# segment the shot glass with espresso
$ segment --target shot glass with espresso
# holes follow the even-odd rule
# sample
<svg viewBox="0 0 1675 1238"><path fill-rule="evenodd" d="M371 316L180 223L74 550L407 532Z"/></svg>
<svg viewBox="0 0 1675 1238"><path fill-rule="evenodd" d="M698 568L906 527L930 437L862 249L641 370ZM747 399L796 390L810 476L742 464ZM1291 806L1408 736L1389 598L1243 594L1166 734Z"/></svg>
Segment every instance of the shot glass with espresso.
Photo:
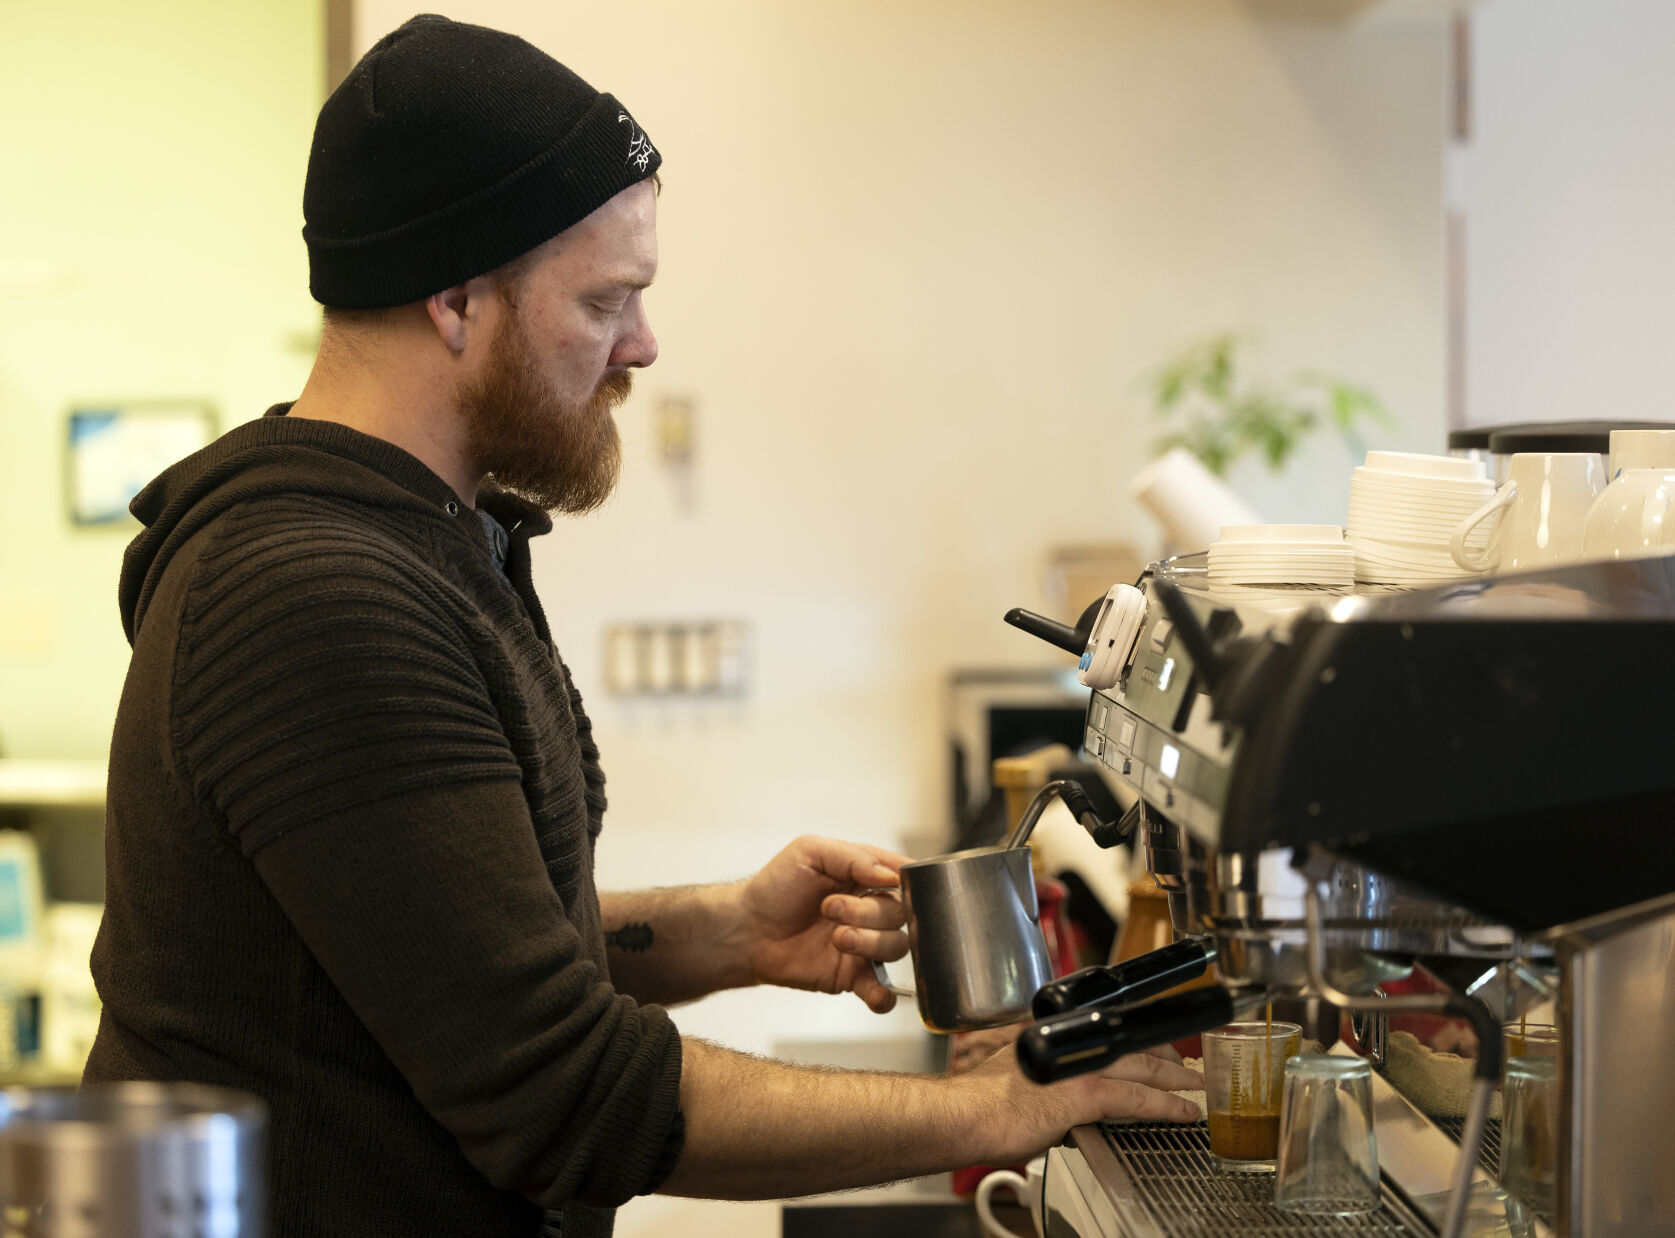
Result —
<svg viewBox="0 0 1675 1238"><path fill-rule="evenodd" d="M1229 1172L1272 1173L1275 1167L1283 1093L1284 1062L1300 1050L1302 1029L1295 1023L1255 1021L1227 1025L1203 1034L1204 1070L1210 1150L1219 1167Z"/></svg>

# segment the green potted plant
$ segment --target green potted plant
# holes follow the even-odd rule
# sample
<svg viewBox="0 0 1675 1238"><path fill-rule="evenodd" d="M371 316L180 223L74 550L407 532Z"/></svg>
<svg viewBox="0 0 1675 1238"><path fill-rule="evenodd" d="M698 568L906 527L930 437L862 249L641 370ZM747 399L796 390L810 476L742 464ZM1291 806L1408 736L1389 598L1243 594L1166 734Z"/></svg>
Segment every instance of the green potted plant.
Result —
<svg viewBox="0 0 1675 1238"><path fill-rule="evenodd" d="M1367 425L1394 430L1395 422L1378 397L1368 390L1323 372L1305 370L1278 384L1250 379L1240 368L1240 350L1245 341L1233 333L1219 333L1191 345L1157 371L1150 381L1155 410L1170 422L1172 429L1153 443L1157 455L1179 446L1193 454L1216 476L1225 478L1232 467L1247 455L1258 453L1272 472L1281 472L1305 439L1325 427L1335 431L1358 456L1365 450L1362 432Z"/></svg>

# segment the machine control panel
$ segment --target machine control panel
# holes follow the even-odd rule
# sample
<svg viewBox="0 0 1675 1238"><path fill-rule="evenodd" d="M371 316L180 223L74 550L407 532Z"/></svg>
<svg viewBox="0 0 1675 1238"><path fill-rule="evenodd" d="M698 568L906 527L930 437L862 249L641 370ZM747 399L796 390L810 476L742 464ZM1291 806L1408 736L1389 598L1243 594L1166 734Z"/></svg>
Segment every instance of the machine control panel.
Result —
<svg viewBox="0 0 1675 1238"><path fill-rule="evenodd" d="M1217 842L1236 738L1211 718L1211 700L1204 693L1194 662L1172 619L1154 597L1149 597L1145 618L1134 647L1133 658L1120 682L1091 693L1085 732L1085 753L1145 798L1147 802L1213 847ZM1208 624L1218 617L1209 597L1193 596L1191 602Z"/></svg>
<svg viewBox="0 0 1675 1238"><path fill-rule="evenodd" d="M1214 842L1228 783L1228 768L1219 747L1204 747L1204 740L1217 741L1221 728L1207 719L1208 699L1196 697L1187 736L1135 714L1123 700L1103 692L1095 692L1090 703L1084 744L1087 754L1155 806L1210 844Z"/></svg>

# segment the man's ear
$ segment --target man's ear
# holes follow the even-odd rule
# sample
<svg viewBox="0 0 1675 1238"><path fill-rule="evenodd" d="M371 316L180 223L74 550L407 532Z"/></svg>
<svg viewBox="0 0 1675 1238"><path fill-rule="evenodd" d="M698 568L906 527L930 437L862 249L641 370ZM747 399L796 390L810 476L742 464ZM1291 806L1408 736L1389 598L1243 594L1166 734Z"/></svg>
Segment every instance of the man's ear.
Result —
<svg viewBox="0 0 1675 1238"><path fill-rule="evenodd" d="M467 334L467 315L469 310L467 286L459 285L428 296L423 304L439 336L446 347L456 355L464 351Z"/></svg>
<svg viewBox="0 0 1675 1238"><path fill-rule="evenodd" d="M494 288L491 279L477 277L465 283L431 295L423 304L442 342L456 356L464 352L469 339L474 335L486 333L493 326L488 311L494 296Z"/></svg>

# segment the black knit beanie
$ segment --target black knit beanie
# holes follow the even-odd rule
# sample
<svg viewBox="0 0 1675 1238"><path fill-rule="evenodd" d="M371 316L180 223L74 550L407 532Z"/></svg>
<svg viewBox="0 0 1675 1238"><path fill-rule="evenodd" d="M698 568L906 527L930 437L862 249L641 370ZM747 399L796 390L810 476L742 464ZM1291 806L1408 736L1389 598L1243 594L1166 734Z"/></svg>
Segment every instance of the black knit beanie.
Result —
<svg viewBox="0 0 1675 1238"><path fill-rule="evenodd" d="M629 186L654 174L662 157L623 106L520 37L434 15L416 16L373 46L326 101L317 121L307 172L303 203L312 295L324 305L347 309L384 308L413 302L499 267L565 230Z"/></svg>

